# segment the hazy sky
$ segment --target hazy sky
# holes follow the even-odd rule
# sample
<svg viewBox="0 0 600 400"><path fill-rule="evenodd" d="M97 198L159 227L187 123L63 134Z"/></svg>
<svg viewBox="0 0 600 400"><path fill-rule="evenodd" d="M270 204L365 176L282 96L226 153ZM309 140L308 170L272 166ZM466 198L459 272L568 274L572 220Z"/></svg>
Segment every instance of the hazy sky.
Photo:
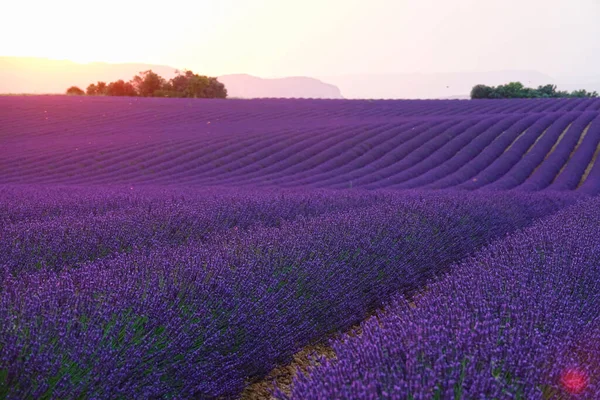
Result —
<svg viewBox="0 0 600 400"><path fill-rule="evenodd" d="M137 62L163 64L211 75L243 72L263 76L310 75L314 76L365 73L482 71L508 69L531 69L557 76L600 76L600 0L192 0L165 1L161 0L6 0L0 7L0 56L35 56L78 61Z"/></svg>

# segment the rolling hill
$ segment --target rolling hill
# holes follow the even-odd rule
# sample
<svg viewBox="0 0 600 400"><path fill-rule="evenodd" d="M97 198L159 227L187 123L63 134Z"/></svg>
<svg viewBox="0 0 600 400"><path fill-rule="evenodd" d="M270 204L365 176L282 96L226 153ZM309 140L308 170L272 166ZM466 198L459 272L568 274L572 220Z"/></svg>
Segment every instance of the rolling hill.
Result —
<svg viewBox="0 0 600 400"><path fill-rule="evenodd" d="M229 75L219 76L218 80L224 84L228 90L229 97L248 98L310 98L339 99L343 98L341 92L336 86L322 82L314 78L302 77L291 77L266 79L244 74Z"/></svg>
<svg viewBox="0 0 600 400"><path fill-rule="evenodd" d="M0 93L61 94L69 87L74 85L84 89L91 83L99 81L109 82L121 79L127 81L141 71L152 70L168 80L175 75L176 69L168 66L134 63L116 64L93 62L95 63L82 64L64 60L54 60L30 57L0 57ZM339 88L313 78L303 77L294 77L271 79L265 79L243 74L237 75L226 75L218 77L219 81L225 84L230 97L248 98L275 97L288 98L294 97L301 98L342 98Z"/></svg>
<svg viewBox="0 0 600 400"><path fill-rule="evenodd" d="M62 97L0 97L0 144L3 150L0 160L0 183L153 184L165 184L379 189L448 188L463 189L579 190L596 194L600 189L600 164L596 163L600 147L600 100L579 99L474 101L444 100L416 101L274 100L224 100Z"/></svg>
<svg viewBox="0 0 600 400"><path fill-rule="evenodd" d="M185 399L482 398L598 398L600 346L600 232L600 99L510 100L227 100L61 96L0 96L0 398L180 398ZM306 376L293 373L296 365L315 367Z"/></svg>

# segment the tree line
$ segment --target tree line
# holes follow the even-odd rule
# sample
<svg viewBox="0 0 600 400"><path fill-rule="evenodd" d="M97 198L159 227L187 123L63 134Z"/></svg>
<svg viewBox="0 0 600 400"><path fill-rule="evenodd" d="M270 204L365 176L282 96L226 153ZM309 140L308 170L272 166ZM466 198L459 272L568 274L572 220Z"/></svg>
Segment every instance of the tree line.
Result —
<svg viewBox="0 0 600 400"><path fill-rule="evenodd" d="M471 99L498 99L521 98L594 98L598 97L597 91L589 92L583 89L570 92L557 90L556 85L540 85L537 89L525 87L521 82L511 82L507 84L496 86L489 86L481 84L474 86L471 91Z"/></svg>
<svg viewBox="0 0 600 400"><path fill-rule="evenodd" d="M167 97L192 98L227 98L227 91L224 85L215 78L196 74L188 70L182 73L178 71L174 78L167 80L163 78L151 70L141 72L128 82L121 80L108 83L100 81L87 87L85 92L77 86L73 86L67 89L66 94L71 95L110 96Z"/></svg>

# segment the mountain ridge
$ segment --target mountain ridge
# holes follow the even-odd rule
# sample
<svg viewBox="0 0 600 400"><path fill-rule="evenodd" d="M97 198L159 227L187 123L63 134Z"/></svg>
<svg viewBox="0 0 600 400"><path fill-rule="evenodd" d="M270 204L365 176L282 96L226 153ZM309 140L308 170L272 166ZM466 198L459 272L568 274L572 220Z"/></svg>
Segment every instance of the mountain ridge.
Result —
<svg viewBox="0 0 600 400"><path fill-rule="evenodd" d="M233 97L250 98L265 98L269 97L290 98L315 98L342 99L343 97L340 90L337 86L327 83L315 78L302 76L294 76L279 78L264 78L258 77L248 74L240 73L242 74L231 74L218 76L218 80L224 84L228 90L229 96Z"/></svg>
<svg viewBox="0 0 600 400"><path fill-rule="evenodd" d="M140 63L108 63L102 62L78 63L67 60L56 60L33 57L0 57L0 93L33 94L55 94L64 93L69 86L77 86L84 89L90 84L99 81L111 82L121 79L128 80L141 71L150 69L167 79L172 78L178 69L170 66ZM339 99L343 98L339 89L335 86L310 77L261 78L246 74L234 74L217 77L225 85L231 97L253 98L274 97L291 98L295 97L310 98L328 98ZM202 71L193 71L198 73Z"/></svg>
<svg viewBox="0 0 600 400"><path fill-rule="evenodd" d="M532 87L548 84L555 84L561 90L585 89L589 91L600 91L600 76L577 79L563 77L558 79L538 71L530 70L502 70L498 71L478 71L434 73L347 74L341 75L317 76L259 77L244 73L219 75L218 79L226 85L230 97L247 98L276 98L387 99L468 99L471 88L478 83L494 86L520 80L525 86ZM141 71L150 69L167 79L173 77L178 69L164 65L137 63L120 63L116 64L103 62L79 63L66 60L56 60L34 57L0 57L0 93L55 94L65 92L66 88L75 85L84 89L91 83L102 81L110 82L120 79L128 80Z"/></svg>

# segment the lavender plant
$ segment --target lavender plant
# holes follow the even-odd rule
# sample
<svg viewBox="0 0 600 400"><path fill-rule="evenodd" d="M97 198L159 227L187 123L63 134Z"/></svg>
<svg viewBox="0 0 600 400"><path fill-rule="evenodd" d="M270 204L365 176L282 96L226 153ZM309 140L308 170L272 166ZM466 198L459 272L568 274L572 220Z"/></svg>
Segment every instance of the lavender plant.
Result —
<svg viewBox="0 0 600 400"><path fill-rule="evenodd" d="M290 398L307 399L352 398L426 399L495 398L545 399L550 398L595 398L599 397L600 351L600 236L597 231L600 224L599 199L592 199L580 203L536 223L525 231L497 241L457 267L455 272L431 285L411 302L399 295L375 317L361 324L361 336L346 336L332 343L337 358L323 361L323 365L313 369L308 376L299 375L294 381ZM289 398L283 392L278 397Z"/></svg>

